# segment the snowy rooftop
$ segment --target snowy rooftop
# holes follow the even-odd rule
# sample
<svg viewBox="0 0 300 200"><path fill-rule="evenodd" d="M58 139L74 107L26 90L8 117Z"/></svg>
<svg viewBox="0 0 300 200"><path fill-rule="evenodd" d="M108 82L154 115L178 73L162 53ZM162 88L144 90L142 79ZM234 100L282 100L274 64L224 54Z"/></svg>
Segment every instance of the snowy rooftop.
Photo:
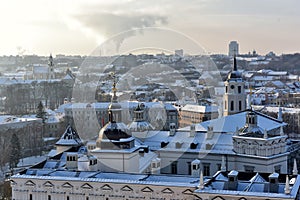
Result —
<svg viewBox="0 0 300 200"><path fill-rule="evenodd" d="M189 104L185 105L182 109L181 107L181 111L187 111L194 112L205 113L218 112L218 107L216 106L206 106L196 105Z"/></svg>
<svg viewBox="0 0 300 200"><path fill-rule="evenodd" d="M83 144L82 141L79 136L77 132L69 125L66 129L64 133L60 139L56 142L56 145L60 145L73 146L81 146Z"/></svg>
<svg viewBox="0 0 300 200"><path fill-rule="evenodd" d="M246 117L247 111L244 111L239 113L211 120L210 120L200 123L195 126L197 132L200 131L206 131L209 126L213 127L214 132L220 132L231 133L235 132L237 128L243 128L246 122ZM264 130L266 129L267 131L278 128L281 126L283 126L287 124L279 121L276 119L268 116L261 113L255 111L255 113L257 113L258 126L260 127ZM179 129L181 131L188 131L190 130L190 126Z"/></svg>
<svg viewBox="0 0 300 200"><path fill-rule="evenodd" d="M1 115L0 118L0 124L5 124L14 123L23 122L30 121L39 120L39 119L31 117L18 117L10 115Z"/></svg>
<svg viewBox="0 0 300 200"><path fill-rule="evenodd" d="M233 150L233 146L232 139L233 134L227 133L215 133L211 136L208 136L209 133L196 133L194 137L190 137L190 132L186 131L179 131L173 136L169 136L169 131L150 131L142 133L132 133L135 137L140 138L144 141L144 144L149 146L153 150L167 151L182 152L200 152L205 154L208 153L213 153L220 154L218 153L227 154L234 154ZM166 144L162 147L162 143Z"/></svg>
<svg viewBox="0 0 300 200"><path fill-rule="evenodd" d="M173 186L192 187L196 188L199 183L199 178L195 177L175 175L157 175L141 174L119 173L95 172L77 172L69 171L61 170L63 171L55 170L39 170L32 174L28 171L24 174L18 174L13 176L12 179L18 179L23 178L32 180L37 179L43 179L51 181L52 180L75 181L95 182L108 183L122 183L133 184L152 185Z"/></svg>
<svg viewBox="0 0 300 200"><path fill-rule="evenodd" d="M223 172L219 171L209 180L204 182L204 188L196 190L195 193L204 193L224 195L245 196L268 197L283 198L287 199L289 198L294 199L297 195L299 189L300 183L300 175L288 175L289 179L289 186L291 190L291 194L285 194L284 187L285 189L286 175L282 174L276 174L279 175L273 178L278 178L278 187L275 191L271 192L269 178L272 174L248 172L242 172L238 173L234 172L234 174L237 178L236 184L234 188L229 188L234 186L232 183L230 187L228 176L233 173Z"/></svg>

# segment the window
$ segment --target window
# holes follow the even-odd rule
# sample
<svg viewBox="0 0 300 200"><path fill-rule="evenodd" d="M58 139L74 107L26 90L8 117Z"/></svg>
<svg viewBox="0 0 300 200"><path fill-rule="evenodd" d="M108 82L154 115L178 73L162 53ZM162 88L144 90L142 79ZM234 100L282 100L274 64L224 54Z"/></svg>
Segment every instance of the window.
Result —
<svg viewBox="0 0 300 200"><path fill-rule="evenodd" d="M275 172L280 174L281 172L281 165L276 165L278 166L274 166L274 170Z"/></svg>
<svg viewBox="0 0 300 200"><path fill-rule="evenodd" d="M244 171L247 172L254 172L254 168L256 167L252 166L249 166L245 165L244 167Z"/></svg>
<svg viewBox="0 0 300 200"><path fill-rule="evenodd" d="M241 86L238 86L238 93L241 93Z"/></svg>
<svg viewBox="0 0 300 200"><path fill-rule="evenodd" d="M217 164L217 170L220 171L221 169L221 164Z"/></svg>
<svg viewBox="0 0 300 200"><path fill-rule="evenodd" d="M51 195L48 195L48 200L51 200Z"/></svg>
<svg viewBox="0 0 300 200"><path fill-rule="evenodd" d="M32 194L29 195L29 200L33 200Z"/></svg>
<svg viewBox="0 0 300 200"><path fill-rule="evenodd" d="M157 167L155 162L152 163L152 168L156 168Z"/></svg>
<svg viewBox="0 0 300 200"><path fill-rule="evenodd" d="M199 143L191 143L190 145L190 149L196 149L198 144Z"/></svg>
<svg viewBox="0 0 300 200"><path fill-rule="evenodd" d="M206 176L210 176L210 164L208 163L203 163L203 175Z"/></svg>
<svg viewBox="0 0 300 200"><path fill-rule="evenodd" d="M193 170L197 170L199 167L199 165L197 164L193 164Z"/></svg>
<svg viewBox="0 0 300 200"><path fill-rule="evenodd" d="M225 105L225 110L227 110L227 101L225 99L224 107Z"/></svg>
<svg viewBox="0 0 300 200"><path fill-rule="evenodd" d="M171 173L173 174L177 174L177 161L175 161L171 163Z"/></svg>
<svg viewBox="0 0 300 200"><path fill-rule="evenodd" d="M276 181L273 177L271 180L270 178L270 183L274 183L272 184L276 183Z"/></svg>
<svg viewBox="0 0 300 200"><path fill-rule="evenodd" d="M234 101L231 101L231 103L230 110L233 111L234 109Z"/></svg>
<svg viewBox="0 0 300 200"><path fill-rule="evenodd" d="M228 86L226 86L225 89L226 89L226 93L228 93Z"/></svg>
<svg viewBox="0 0 300 200"><path fill-rule="evenodd" d="M191 162L187 162L188 168L188 175L191 175Z"/></svg>
<svg viewBox="0 0 300 200"><path fill-rule="evenodd" d="M243 110L242 109L242 103L243 102L239 101L239 111Z"/></svg>

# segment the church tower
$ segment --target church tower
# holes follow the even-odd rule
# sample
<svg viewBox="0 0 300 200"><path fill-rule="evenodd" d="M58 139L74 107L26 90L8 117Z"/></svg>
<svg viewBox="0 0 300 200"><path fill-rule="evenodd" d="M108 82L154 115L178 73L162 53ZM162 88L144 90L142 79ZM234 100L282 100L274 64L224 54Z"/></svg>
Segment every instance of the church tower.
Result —
<svg viewBox="0 0 300 200"><path fill-rule="evenodd" d="M229 74L226 81L225 82L225 93L223 99L223 116L227 116L230 115L246 110L246 100L245 87L245 83L242 79L241 73L237 71L237 63L235 55L234 57L234 65L233 69Z"/></svg>
<svg viewBox="0 0 300 200"><path fill-rule="evenodd" d="M55 79L54 66L52 54L50 54L49 59L48 66L49 66L48 70L49 68L48 73L48 79Z"/></svg>

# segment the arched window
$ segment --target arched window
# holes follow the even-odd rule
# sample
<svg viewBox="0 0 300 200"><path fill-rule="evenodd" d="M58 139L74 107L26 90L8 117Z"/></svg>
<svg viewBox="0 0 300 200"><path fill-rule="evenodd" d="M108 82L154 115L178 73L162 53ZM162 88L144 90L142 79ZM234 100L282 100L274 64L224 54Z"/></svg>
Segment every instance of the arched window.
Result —
<svg viewBox="0 0 300 200"><path fill-rule="evenodd" d="M238 86L238 93L241 93L241 86Z"/></svg>
<svg viewBox="0 0 300 200"><path fill-rule="evenodd" d="M231 103L230 110L233 111L234 109L234 101L231 101Z"/></svg>

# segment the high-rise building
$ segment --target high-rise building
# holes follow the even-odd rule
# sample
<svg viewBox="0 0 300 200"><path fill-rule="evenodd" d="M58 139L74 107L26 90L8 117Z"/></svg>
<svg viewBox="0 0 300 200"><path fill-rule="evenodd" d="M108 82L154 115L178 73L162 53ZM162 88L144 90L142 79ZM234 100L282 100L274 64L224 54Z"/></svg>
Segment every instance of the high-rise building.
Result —
<svg viewBox="0 0 300 200"><path fill-rule="evenodd" d="M175 55L182 57L184 56L184 54L183 49L177 49L179 50L175 50Z"/></svg>
<svg viewBox="0 0 300 200"><path fill-rule="evenodd" d="M239 43L238 45L237 41L231 41L229 44L229 48L228 55L230 56L239 55Z"/></svg>

